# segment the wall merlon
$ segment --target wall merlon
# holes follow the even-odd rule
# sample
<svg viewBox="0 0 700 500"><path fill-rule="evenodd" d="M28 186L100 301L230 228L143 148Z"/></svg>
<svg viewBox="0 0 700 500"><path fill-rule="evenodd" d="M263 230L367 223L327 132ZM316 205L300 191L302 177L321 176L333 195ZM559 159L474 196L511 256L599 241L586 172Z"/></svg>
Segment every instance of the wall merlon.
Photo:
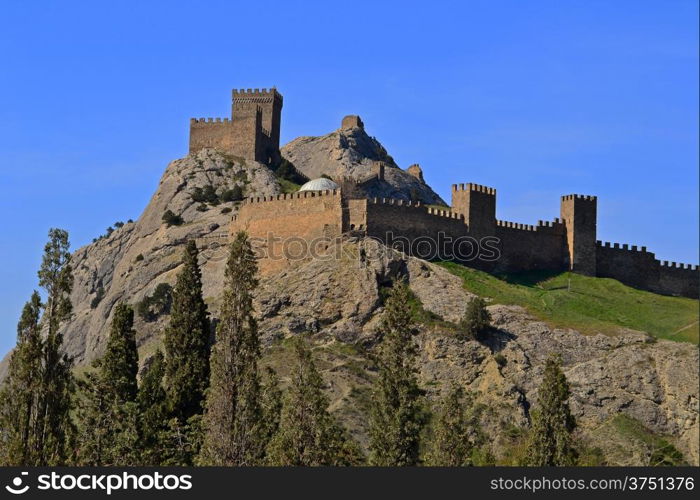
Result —
<svg viewBox="0 0 700 500"><path fill-rule="evenodd" d="M491 187L486 186L474 183L469 183L465 184L462 183L458 184L452 184L452 191L475 191L491 195L496 195L496 189Z"/></svg>
<svg viewBox="0 0 700 500"><path fill-rule="evenodd" d="M597 200L597 196L589 195L573 194L569 194L571 195L564 195L561 197L562 201L567 201L576 199L581 200L587 201L594 202Z"/></svg>

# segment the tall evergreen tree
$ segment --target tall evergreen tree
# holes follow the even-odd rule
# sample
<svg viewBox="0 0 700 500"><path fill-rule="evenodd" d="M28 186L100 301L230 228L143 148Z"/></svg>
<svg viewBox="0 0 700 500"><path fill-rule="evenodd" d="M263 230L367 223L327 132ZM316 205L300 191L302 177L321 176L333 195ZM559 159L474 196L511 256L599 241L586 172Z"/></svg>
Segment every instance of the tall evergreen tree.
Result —
<svg viewBox="0 0 700 500"><path fill-rule="evenodd" d="M7 377L0 389L0 466L40 465L41 452L37 448L37 437L36 430L39 417L40 399L42 392L42 358L43 344L40 331L40 320L42 304L38 292L34 291L30 300L25 304L18 326L17 344L10 358Z"/></svg>
<svg viewBox="0 0 700 500"><path fill-rule="evenodd" d="M432 466L448 466L453 467L469 465L470 448L471 448L468 435L469 431L464 404L464 393L460 386L453 389L443 401L436 420L428 454L426 460L426 464Z"/></svg>
<svg viewBox="0 0 700 500"><path fill-rule="evenodd" d="M493 463L493 458L485 445L485 436L479 423L480 407L474 406L471 394L466 394L461 387L454 387L443 400L436 415L436 419L426 457L426 464L432 466L450 466L485 465Z"/></svg>
<svg viewBox="0 0 700 500"><path fill-rule="evenodd" d="M358 465L361 460L358 450L345 431L328 412L328 399L323 392L323 379L315 367L310 350L302 338L296 338L294 346L296 356L291 376L291 384L286 394L278 431L269 444L268 462L272 465L287 466L341 466Z"/></svg>
<svg viewBox="0 0 700 500"><path fill-rule="evenodd" d="M524 465L533 466L568 466L575 465L577 455L574 446L572 434L576 424L568 404L570 393L569 385L564 374L561 369L561 362L558 356L550 356L546 361L542 383L539 388L538 399L538 407L533 411L532 422Z"/></svg>
<svg viewBox="0 0 700 500"><path fill-rule="evenodd" d="M225 284L220 322L217 327L216 339L211 358L211 375L203 421L203 442L199 460L203 465L254 465L262 460L264 452L262 445L262 411L260 401L260 379L257 366L260 355L260 346L257 323L253 315L253 291L257 285L257 265L254 253L245 232L239 232L231 245L225 273Z"/></svg>
<svg viewBox="0 0 700 500"><path fill-rule="evenodd" d="M83 438L78 453L78 462L83 465L136 465L140 462L138 407L136 402L137 388L138 357L133 326L134 313L132 308L124 303L119 303L115 308L105 354L93 364L95 371L87 374L85 380L79 382L82 397L78 409L78 418Z"/></svg>
<svg viewBox="0 0 700 500"><path fill-rule="evenodd" d="M71 316L72 306L70 300L73 280L67 231L51 228L38 274L39 284L46 291L46 303L42 303L36 291L24 309L19 325L18 345L9 368L8 378L0 396L0 440L8 445L0 455L3 462L34 466L56 465L65 464L68 454L68 443L74 431L70 416L74 383L71 371L72 360L62 352L62 334L59 327Z"/></svg>
<svg viewBox="0 0 700 500"><path fill-rule="evenodd" d="M402 282L395 284L387 300L380 333L383 337L377 362L379 370L375 383L370 418L370 464L378 466L411 466L419 463L419 438L424 421L421 405L422 391L418 387L416 361L417 349L413 336L415 332L410 313L410 291L407 285Z"/></svg>
<svg viewBox="0 0 700 500"><path fill-rule="evenodd" d="M64 464L67 455L66 443L73 429L70 414L74 383L71 370L73 361L62 351L63 334L59 331L61 326L72 314L72 305L70 299L73 283L73 279L67 231L52 228L49 232L49 240L45 246L41 266L38 273L39 284L46 291L46 301L42 318L42 327L46 332L43 353L42 393L40 397L40 413L37 420L37 447L39 451L41 464L51 465Z"/></svg>
<svg viewBox="0 0 700 500"><path fill-rule="evenodd" d="M134 312L129 304L119 303L116 307L111 325L110 334L101 366L102 376L116 399L121 402L135 401L137 393L138 354L136 345L135 332L133 328Z"/></svg>
<svg viewBox="0 0 700 500"><path fill-rule="evenodd" d="M207 309L202 293L202 277L198 262L198 250L195 242L191 239L186 246L183 258L183 267L178 275L172 296L170 322L164 332L164 344L166 361L165 370L165 387L170 415L184 423L191 417L202 413L204 394L209 382L210 326Z"/></svg>
<svg viewBox="0 0 700 500"><path fill-rule="evenodd" d="M281 411L283 406L282 393L280 386L279 375L271 368L267 366L261 389L262 420L261 441L261 446L266 449L273 436L277 433L280 423Z"/></svg>
<svg viewBox="0 0 700 500"><path fill-rule="evenodd" d="M163 448L162 439L167 419L166 396L165 391L162 385L165 370L164 355L159 349L153 356L148 367L144 371L138 392L137 401L140 415L141 445L141 464L148 466L159 466L164 460L165 452Z"/></svg>

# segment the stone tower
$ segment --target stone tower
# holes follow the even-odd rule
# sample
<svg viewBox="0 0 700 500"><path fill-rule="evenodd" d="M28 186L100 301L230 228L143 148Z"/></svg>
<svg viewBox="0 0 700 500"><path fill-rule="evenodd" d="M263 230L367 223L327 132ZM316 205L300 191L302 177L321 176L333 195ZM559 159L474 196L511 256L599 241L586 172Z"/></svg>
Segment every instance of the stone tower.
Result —
<svg viewBox="0 0 700 500"><path fill-rule="evenodd" d="M564 222L566 233L566 241L568 252L569 270L589 276L596 276L596 250L597 200L596 196L574 195L567 195L561 197L561 218Z"/></svg>
<svg viewBox="0 0 700 500"><path fill-rule="evenodd" d="M191 119L189 148L190 154L205 148L214 148L244 158L268 164L276 164L280 158L279 148L282 96L276 89L237 89L232 91L232 118L207 118Z"/></svg>
<svg viewBox="0 0 700 500"><path fill-rule="evenodd" d="M279 147L280 134L281 112L283 101L282 95L274 88L268 89L234 89L232 92L232 116L234 120L239 118L254 117L259 108L262 114L262 127L269 137L273 144Z"/></svg>
<svg viewBox="0 0 700 500"><path fill-rule="evenodd" d="M471 236L476 237L490 236L495 234L496 219L496 190L493 188L471 183L466 184L456 184L452 185L452 211L463 214Z"/></svg>

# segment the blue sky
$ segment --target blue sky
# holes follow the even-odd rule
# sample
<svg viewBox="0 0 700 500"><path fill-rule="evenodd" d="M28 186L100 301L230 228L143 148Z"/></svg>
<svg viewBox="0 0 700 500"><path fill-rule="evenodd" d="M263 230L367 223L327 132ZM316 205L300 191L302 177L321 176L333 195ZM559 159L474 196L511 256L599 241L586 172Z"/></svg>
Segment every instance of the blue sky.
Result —
<svg viewBox="0 0 700 500"><path fill-rule="evenodd" d="M573 193L599 195L598 239L649 246L661 259L698 263L698 2L694 0L577 1L349 2L184 2L171 0L166 2L3 2L0 24L0 209L3 215L0 260L0 354L14 345L18 315L36 284L36 273L49 227L68 229L74 249L84 245L115 221L137 218L151 196L168 161L186 155L190 116L227 116L231 87L277 87L284 94L283 143L301 135L321 135L338 127L343 114L360 114L369 133L378 137L402 167L420 162L427 181L447 200L453 182L476 182L498 188L498 218L527 223L559 216L559 195Z"/></svg>

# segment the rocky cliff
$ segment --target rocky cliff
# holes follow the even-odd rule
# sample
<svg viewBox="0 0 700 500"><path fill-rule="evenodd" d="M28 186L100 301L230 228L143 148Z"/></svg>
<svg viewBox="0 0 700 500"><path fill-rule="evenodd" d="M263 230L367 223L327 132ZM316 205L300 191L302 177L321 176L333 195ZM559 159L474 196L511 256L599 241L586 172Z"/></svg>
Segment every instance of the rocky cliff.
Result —
<svg viewBox="0 0 700 500"><path fill-rule="evenodd" d="M429 397L434 399L454 383L464 384L490 409L483 422L498 455L510 430L525 427L536 395L545 357L552 352L561 354L573 392L571 403L583 438L602 448L609 463L644 464L650 451L641 445L631 449L599 434L617 414L627 414L655 434L665 436L693 463L698 464L698 348L690 344L658 341L641 332L622 332L617 336L586 336L572 330L553 329L514 306L490 305L495 327L484 342L456 340L454 327L470 297L460 279L439 266L387 250L374 241L347 237L337 258L308 260L262 280L255 300L265 349L265 362L278 368L284 377L286 368L286 338L303 333L310 335L332 400L332 408L361 442L366 442L365 412L368 392L375 370L367 354L376 344L376 326L382 315L383 289L399 276L406 276L415 297L420 331L417 339L421 348L420 376ZM238 203L225 194L237 186L247 195L275 195L281 190L272 172L266 166L206 149L169 164L154 195L139 219L74 252L75 285L72 297L75 318L65 327L65 347L81 367L102 354L114 305L121 300L137 305L161 283L174 283L186 240L199 238L205 299L216 318L223 279L222 250L209 243L225 232ZM371 158L386 154L358 127L319 138L301 138L287 145L283 153L312 177L330 165L364 176ZM142 362L160 343L159 336L168 314L153 319L135 318ZM168 209L182 220L170 226L161 219ZM419 179L393 166L396 176ZM421 184L425 196L436 196L427 185ZM325 150L331 160L320 161Z"/></svg>

